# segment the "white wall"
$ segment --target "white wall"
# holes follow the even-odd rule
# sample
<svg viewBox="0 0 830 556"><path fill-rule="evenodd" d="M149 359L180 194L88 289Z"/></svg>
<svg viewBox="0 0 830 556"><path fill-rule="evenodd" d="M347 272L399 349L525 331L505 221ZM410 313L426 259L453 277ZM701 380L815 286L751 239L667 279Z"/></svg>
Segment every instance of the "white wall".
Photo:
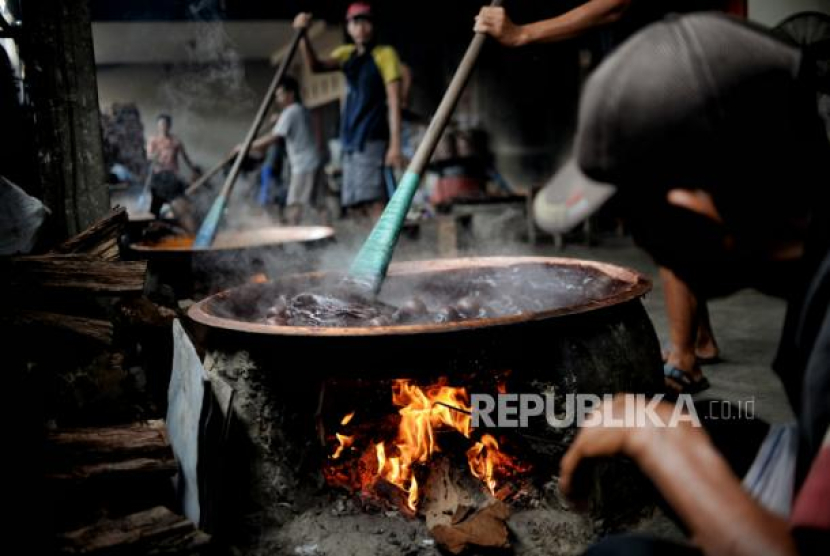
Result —
<svg viewBox="0 0 830 556"><path fill-rule="evenodd" d="M92 22L92 29L97 64L176 62L181 63L232 58L241 60L256 61L268 60L274 52L289 41L293 33L291 22L259 20L255 21L190 21L186 22L142 21Z"/></svg>
<svg viewBox="0 0 830 556"><path fill-rule="evenodd" d="M198 70L166 65L127 65L98 67L99 106L105 111L114 103L135 102L140 110L146 135L154 133L158 113L169 113L173 118L173 132L182 139L193 162L207 168L213 166L236 144L243 141L275 70L266 61L237 67L216 67Z"/></svg>
<svg viewBox="0 0 830 556"><path fill-rule="evenodd" d="M764 25L772 27L776 25L787 17L795 13L805 11L816 11L830 13L830 0L748 0L749 18Z"/></svg>

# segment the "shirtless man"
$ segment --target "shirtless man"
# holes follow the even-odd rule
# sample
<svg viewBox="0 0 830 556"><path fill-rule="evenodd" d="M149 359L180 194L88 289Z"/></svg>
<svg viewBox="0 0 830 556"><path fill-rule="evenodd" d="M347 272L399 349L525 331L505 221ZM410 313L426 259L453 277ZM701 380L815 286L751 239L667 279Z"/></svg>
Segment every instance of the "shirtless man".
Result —
<svg viewBox="0 0 830 556"><path fill-rule="evenodd" d="M192 162L187 153L183 144L177 137L170 133L172 118L166 114L160 114L157 119L157 129L158 133L150 138L147 145L147 156L152 161L151 172L151 186L152 196L151 211L158 219L161 208L165 203L169 203L182 195L186 187L185 183L180 177L178 160L180 155L192 172L198 174L202 170Z"/></svg>

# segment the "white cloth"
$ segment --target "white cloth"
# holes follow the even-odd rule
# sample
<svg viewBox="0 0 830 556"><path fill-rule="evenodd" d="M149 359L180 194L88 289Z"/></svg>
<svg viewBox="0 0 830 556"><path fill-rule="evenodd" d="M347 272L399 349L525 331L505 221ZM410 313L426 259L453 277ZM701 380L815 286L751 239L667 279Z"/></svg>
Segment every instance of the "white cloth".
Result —
<svg viewBox="0 0 830 556"><path fill-rule="evenodd" d="M783 518L788 518L792 509L795 470L798 441L797 424L772 425L753 462L743 481L744 488L765 508Z"/></svg>
<svg viewBox="0 0 830 556"><path fill-rule="evenodd" d="M320 164L320 158L311 125L310 117L307 109L300 104L295 102L283 110L273 130L273 134L279 137L283 137L286 141L288 157L292 174L308 173L316 171Z"/></svg>
<svg viewBox="0 0 830 556"><path fill-rule="evenodd" d="M49 211L39 200L25 193L21 188L4 178L0 175L0 255L28 254L35 246L39 232Z"/></svg>

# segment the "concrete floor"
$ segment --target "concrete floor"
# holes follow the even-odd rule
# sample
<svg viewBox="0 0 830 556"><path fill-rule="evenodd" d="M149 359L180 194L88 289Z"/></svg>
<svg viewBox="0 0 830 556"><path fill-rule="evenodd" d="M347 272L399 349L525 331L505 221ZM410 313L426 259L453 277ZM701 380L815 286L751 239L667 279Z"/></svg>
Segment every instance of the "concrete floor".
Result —
<svg viewBox="0 0 830 556"><path fill-rule="evenodd" d="M727 298L714 300L709 303L710 314L714 331L721 350L722 362L704 367L704 372L712 384L711 388L698 396L705 399L721 399L735 402L753 400L757 416L774 423L790 421L794 418L779 380L770 368L777 348L786 306L783 301L748 289ZM560 256L596 260L617 264L638 270L654 280L654 290L644 300L644 304L653 322L662 346L668 346L668 328L661 285L653 261L628 238L603 238L599 246L567 245L564 251L558 251L551 246L539 246L531 248L525 244L517 247L517 251L549 256Z"/></svg>

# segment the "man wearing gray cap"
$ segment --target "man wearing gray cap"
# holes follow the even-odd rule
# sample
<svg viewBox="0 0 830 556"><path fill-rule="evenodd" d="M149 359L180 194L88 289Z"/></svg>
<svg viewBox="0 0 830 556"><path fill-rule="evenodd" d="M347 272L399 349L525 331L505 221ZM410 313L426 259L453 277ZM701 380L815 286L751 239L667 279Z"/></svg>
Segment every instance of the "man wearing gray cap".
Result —
<svg viewBox="0 0 830 556"><path fill-rule="evenodd" d="M591 77L582 96L573 167L588 188L595 181L614 184L638 243L657 260L705 295L722 295L748 286L785 297L790 303L774 367L786 390L796 421L790 425L767 425L758 419L720 422L706 416L705 404L696 404L703 428L684 422L674 427L658 427L648 418L643 426L605 426L597 422L582 428L561 462L560 487L572 497L579 492L578 468L587 459L623 455L631 458L653 483L691 538L686 544L640 536L612 537L591 548L587 554L724 554L830 554L830 344L830 167L830 147L819 119L814 94L806 83L802 52L748 24L714 14L696 14L655 23L620 47ZM604 410L618 416L626 409L627 395L620 395ZM655 414L671 416L675 406L660 402Z"/></svg>
<svg viewBox="0 0 830 556"><path fill-rule="evenodd" d="M594 38L595 62L611 52L637 31L669 14L708 10L716 10L746 16L746 0L587 0L551 19L521 24L515 24L503 7L483 7L476 19L474 30L490 35L508 48L540 43L556 43L589 36ZM700 369L700 364L718 362L720 353L711 326L705 302L701 302L690 288L667 269L660 269L670 323L671 347L664 353L668 387L683 393L698 393L710 386ZM613 187L583 189L575 186L572 166L566 164L534 200L534 213L539 227L553 234L565 234L586 220L589 214L613 195Z"/></svg>

